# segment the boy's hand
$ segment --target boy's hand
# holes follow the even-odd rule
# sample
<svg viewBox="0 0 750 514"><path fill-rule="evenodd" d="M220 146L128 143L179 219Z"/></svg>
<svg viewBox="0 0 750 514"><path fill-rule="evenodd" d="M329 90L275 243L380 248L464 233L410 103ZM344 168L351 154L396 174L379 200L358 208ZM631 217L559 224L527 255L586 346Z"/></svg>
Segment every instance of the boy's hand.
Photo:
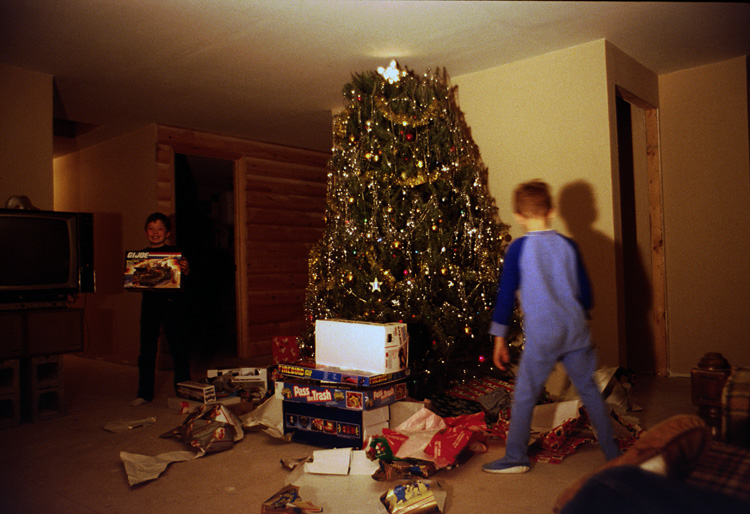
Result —
<svg viewBox="0 0 750 514"><path fill-rule="evenodd" d="M181 260L180 258L179 264L181 272L185 275L189 275L190 271L190 268L189 263L186 259L182 258Z"/></svg>
<svg viewBox="0 0 750 514"><path fill-rule="evenodd" d="M505 364L510 363L510 356L508 348L504 337L498 336L494 336L494 344L493 361L496 366L501 370L505 371L506 369Z"/></svg>

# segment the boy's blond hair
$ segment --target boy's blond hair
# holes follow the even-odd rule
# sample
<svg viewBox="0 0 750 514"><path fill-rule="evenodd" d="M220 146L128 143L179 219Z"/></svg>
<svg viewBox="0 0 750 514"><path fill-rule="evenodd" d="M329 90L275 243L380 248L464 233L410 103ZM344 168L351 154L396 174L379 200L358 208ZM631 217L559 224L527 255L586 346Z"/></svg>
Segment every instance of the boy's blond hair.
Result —
<svg viewBox="0 0 750 514"><path fill-rule="evenodd" d="M536 179L518 185L515 189L513 195L513 212L526 217L546 217L554 207L549 185L542 180Z"/></svg>

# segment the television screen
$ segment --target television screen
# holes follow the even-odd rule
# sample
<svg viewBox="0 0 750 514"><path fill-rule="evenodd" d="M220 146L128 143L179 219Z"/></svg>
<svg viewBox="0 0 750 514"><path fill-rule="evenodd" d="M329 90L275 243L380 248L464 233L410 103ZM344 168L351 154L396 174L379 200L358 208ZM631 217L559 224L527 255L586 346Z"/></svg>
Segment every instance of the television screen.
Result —
<svg viewBox="0 0 750 514"><path fill-rule="evenodd" d="M71 250L74 243L75 235L70 227L70 220L62 218L6 216L0 216L0 238L3 242L3 249L0 253L0 288L22 288L34 289L54 287L67 287L71 285L71 259L76 258L76 253Z"/></svg>
<svg viewBox="0 0 750 514"><path fill-rule="evenodd" d="M93 279L93 216L89 213L0 209L0 304L6 305L17 303L24 309L26 302L64 301L68 295L83 291L90 292L94 290Z"/></svg>

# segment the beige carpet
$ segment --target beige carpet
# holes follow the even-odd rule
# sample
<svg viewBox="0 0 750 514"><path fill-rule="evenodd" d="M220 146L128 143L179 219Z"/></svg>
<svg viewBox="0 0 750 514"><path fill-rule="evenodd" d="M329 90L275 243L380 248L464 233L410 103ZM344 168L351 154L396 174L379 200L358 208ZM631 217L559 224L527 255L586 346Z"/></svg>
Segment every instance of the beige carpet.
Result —
<svg viewBox="0 0 750 514"><path fill-rule="evenodd" d="M120 456L121 451L149 455L187 449L179 440L158 438L161 434L181 424L185 416L167 407L167 398L172 396L170 372L159 372L157 380L158 393L154 402L140 407L129 407L136 387L137 371L135 367L68 355L63 360L65 414L61 417L33 423L26 422L0 430L0 511L10 514L31 513L172 513L176 514L209 513L214 514L259 513L263 502L284 486L290 475L280 464L280 459L306 457L319 448L302 444L283 442L260 432L250 432L230 450L171 465L158 479L130 488ZM521 475L492 475L481 472L481 463L501 457L504 451L502 441L493 441L487 454L476 455L464 465L450 470L443 470L433 477L448 494L444 512L455 514L498 512L531 514L549 513L556 495L578 477L593 470L605 461L597 446L588 444L559 464L535 464L529 473ZM638 377L630 396L644 411L635 414L645 429L675 413L692 413L689 378ZM353 497L368 497L364 504L372 505L372 496L393 487L396 483L380 483L347 489L346 477L330 482L332 491L349 491ZM111 433L101 428L107 423L123 419L143 419L152 416L158 418L155 424L121 433ZM328 514L352 514L328 508ZM358 512L370 512L364 507Z"/></svg>

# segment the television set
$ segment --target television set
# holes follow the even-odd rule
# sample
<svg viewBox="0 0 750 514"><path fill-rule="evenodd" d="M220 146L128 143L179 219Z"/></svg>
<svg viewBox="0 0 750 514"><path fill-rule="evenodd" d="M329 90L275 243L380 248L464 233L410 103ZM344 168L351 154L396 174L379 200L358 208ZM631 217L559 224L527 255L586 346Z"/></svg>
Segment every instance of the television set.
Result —
<svg viewBox="0 0 750 514"><path fill-rule="evenodd" d="M11 209L0 209L0 309L63 307L80 292L95 292L95 283L93 252L93 215L89 213Z"/></svg>

